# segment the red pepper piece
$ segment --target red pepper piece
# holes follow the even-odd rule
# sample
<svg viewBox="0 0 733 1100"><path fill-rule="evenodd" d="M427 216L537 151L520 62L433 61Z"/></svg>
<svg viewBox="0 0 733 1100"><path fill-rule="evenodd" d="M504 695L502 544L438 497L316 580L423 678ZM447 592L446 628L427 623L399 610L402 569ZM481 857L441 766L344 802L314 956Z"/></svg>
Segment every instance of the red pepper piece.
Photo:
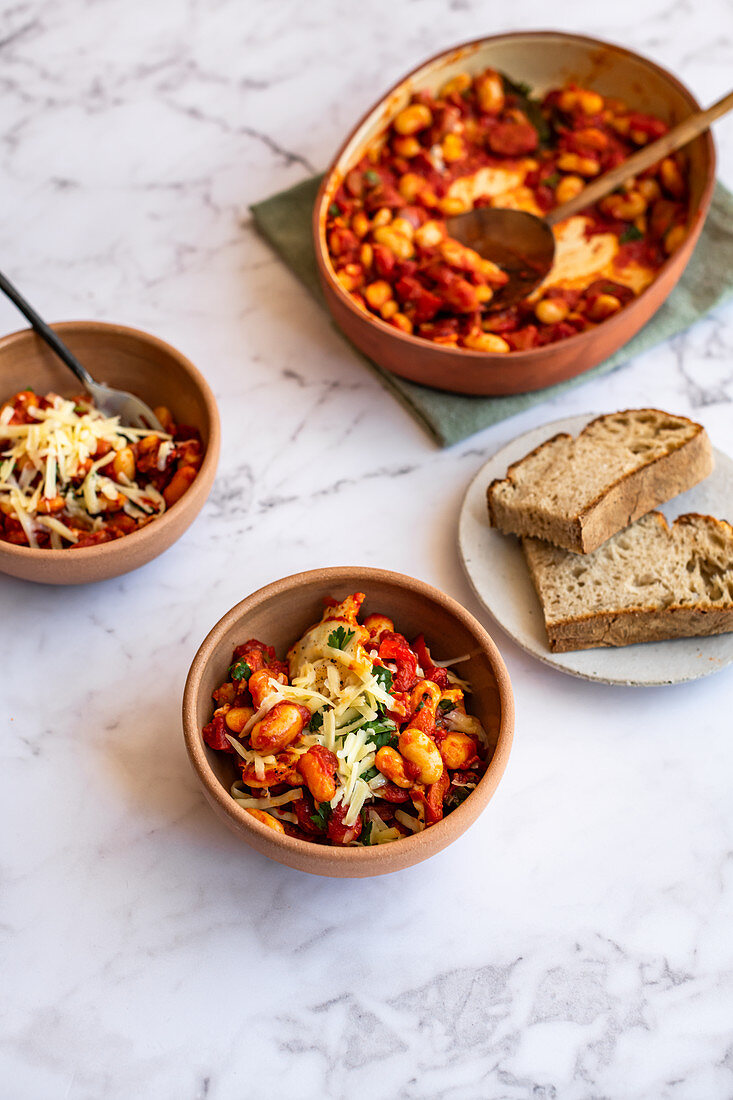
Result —
<svg viewBox="0 0 733 1100"><path fill-rule="evenodd" d="M449 686L449 679L446 669L435 666L432 661L429 650L425 641L424 635L420 634L412 643L412 647L418 657L419 663L423 670L424 678L437 684L440 688L444 689Z"/></svg>
<svg viewBox="0 0 733 1100"><path fill-rule="evenodd" d="M224 715L215 715L210 723L203 728L202 733L205 742L209 747L218 751L227 751L231 753L234 751L226 737L226 725Z"/></svg>
<svg viewBox="0 0 733 1100"><path fill-rule="evenodd" d="M381 660L390 660L396 664L397 670L393 675L393 686L397 692L410 691L416 681L417 657L410 647L405 637L398 633L385 633L382 637L378 654Z"/></svg>
<svg viewBox="0 0 733 1100"><path fill-rule="evenodd" d="M444 800L450 785L450 778L447 769L444 770L439 779L434 783L427 787L425 796L426 816L427 821L431 824L439 820L443 817L443 810Z"/></svg>
<svg viewBox="0 0 733 1100"><path fill-rule="evenodd" d="M347 807L340 805L333 810L327 826L327 836L333 844L343 846L358 838L362 830L362 821L358 816L353 826L348 827L344 825L344 819L348 811Z"/></svg>
<svg viewBox="0 0 733 1100"><path fill-rule="evenodd" d="M396 259L393 253L384 245L373 244L373 253L374 265L377 272L382 278L388 279L392 274L396 264Z"/></svg>
<svg viewBox="0 0 733 1100"><path fill-rule="evenodd" d="M628 117L630 130L635 130L645 134L651 139L654 140L662 136L667 132L668 128L667 124L660 119L653 116L638 112L631 112Z"/></svg>
<svg viewBox="0 0 733 1100"><path fill-rule="evenodd" d="M378 798L390 803L404 803L410 799L410 793L408 789L401 788L388 781L385 785L379 788L377 792Z"/></svg>
<svg viewBox="0 0 733 1100"><path fill-rule="evenodd" d="M509 122L497 122L489 131L487 138L489 147L494 153L507 156L518 156L536 151L539 140L537 130L528 122Z"/></svg>
<svg viewBox="0 0 733 1100"><path fill-rule="evenodd" d="M441 298L424 288L416 278L404 275L397 283L395 287L396 293L402 302L412 304L414 308L414 319L417 324L429 321L438 313L442 304Z"/></svg>
<svg viewBox="0 0 733 1100"><path fill-rule="evenodd" d="M307 790L303 790L302 798L294 800L291 806L298 820L298 826L306 833L312 836L323 832L323 830L316 825L312 818L316 813L315 804L313 798Z"/></svg>

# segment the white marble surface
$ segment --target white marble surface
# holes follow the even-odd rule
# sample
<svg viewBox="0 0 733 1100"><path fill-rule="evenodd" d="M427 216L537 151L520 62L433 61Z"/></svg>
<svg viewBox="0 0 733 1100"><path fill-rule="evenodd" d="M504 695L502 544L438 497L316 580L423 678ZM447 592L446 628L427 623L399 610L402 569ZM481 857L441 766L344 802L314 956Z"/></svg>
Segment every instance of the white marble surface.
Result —
<svg viewBox="0 0 733 1100"><path fill-rule="evenodd" d="M233 603L260 585L296 569L339 563L376 564L423 576L480 613L461 572L455 548L456 520L465 485L487 456L520 431L561 416L651 402L702 418L718 448L733 450L733 307L610 376L440 452L362 366L250 227L246 205L324 165L351 120L411 64L451 42L502 29L558 25L627 43L676 70L706 102L727 91L733 69L733 10L728 0L617 0L612 4L419 0L408 4L278 1L19 0L2 6L2 266L51 319L97 317L146 327L184 349L208 376L221 402L224 442L219 479L201 519L169 553L134 575L83 590L50 590L0 577L2 637L2 780L0 1096L14 1100L314 1098L719 1098L733 1096L733 823L730 671L680 688L635 690L578 682L542 666L494 631L515 684L518 728L508 772L484 816L464 838L429 863L385 880L341 882L306 877L259 858L223 830L202 800L184 755L178 703L188 663L207 630ZM733 187L733 122L719 124L720 176ZM0 304L0 331L21 327L12 307Z"/></svg>

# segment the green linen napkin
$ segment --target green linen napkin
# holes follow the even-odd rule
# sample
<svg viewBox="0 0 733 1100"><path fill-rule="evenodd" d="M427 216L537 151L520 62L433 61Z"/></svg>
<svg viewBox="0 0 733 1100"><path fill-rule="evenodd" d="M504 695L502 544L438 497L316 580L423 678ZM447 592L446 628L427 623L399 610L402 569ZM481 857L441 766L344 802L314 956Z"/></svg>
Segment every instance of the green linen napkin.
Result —
<svg viewBox="0 0 733 1100"><path fill-rule="evenodd" d="M479 397L450 394L407 381L383 370L354 348L354 352L377 373L382 381L442 446L452 445L484 428L542 402L550 397L607 373L634 356L679 333L733 295L733 194L717 182L710 210L694 253L678 285L660 309L640 332L606 361L572 379L532 393L498 397ZM311 234L311 215L321 176L304 181L251 207L255 223L259 231L296 275L325 307L319 283Z"/></svg>

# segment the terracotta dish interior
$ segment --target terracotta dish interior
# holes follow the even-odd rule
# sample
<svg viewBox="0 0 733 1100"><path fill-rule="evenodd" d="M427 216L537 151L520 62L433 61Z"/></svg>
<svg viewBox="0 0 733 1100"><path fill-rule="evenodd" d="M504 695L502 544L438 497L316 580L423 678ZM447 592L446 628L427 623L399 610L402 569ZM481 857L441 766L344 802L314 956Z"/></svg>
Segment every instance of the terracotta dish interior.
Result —
<svg viewBox="0 0 733 1100"><path fill-rule="evenodd" d="M365 877L399 870L418 863L446 847L472 824L491 798L506 767L512 740L514 714L512 690L504 662L489 635L461 605L437 589L404 575L373 568L343 567L304 572L279 580L257 591L227 613L205 639L192 664L186 684L183 703L183 729L190 760L212 809L240 838L266 856L299 870L335 877ZM467 708L476 715L493 737L494 749L488 769L471 796L443 820L414 836L380 846L339 848L311 843L276 832L240 808L229 795L230 786L238 776L231 758L211 750L204 744L200 731L212 714L211 691L224 680L234 646L252 637L274 646L281 657L299 636L321 617L323 596L332 596L339 600L354 591L366 592L365 613L381 611L393 618L398 630L411 638L423 631L434 657L444 659L470 653L470 659L460 665L460 675L468 679L473 689Z"/></svg>
<svg viewBox="0 0 733 1100"><path fill-rule="evenodd" d="M77 584L108 579L132 570L152 560L175 542L199 513L211 489L218 461L220 429L215 399L204 378L185 356L163 341L140 330L99 322L67 322L52 326L97 380L137 394L151 406L168 405L178 424L191 424L199 429L205 449L203 464L191 487L171 509L141 529L119 539L93 547L57 550L28 548L0 541L0 571L22 579L53 584ZM29 328L0 339L0 401L29 386L41 395L53 391L68 397L80 392L80 384L41 339Z"/></svg>
<svg viewBox="0 0 733 1100"><path fill-rule="evenodd" d="M671 292L690 258L708 210L714 183L715 157L713 141L709 132L688 145L690 200L689 231L685 241L664 264L653 282L642 294L596 328L540 348L497 354L445 347L405 333L360 309L335 279L325 239L326 212L339 183L415 91L437 88L462 70L476 75L490 66L530 85L536 94L571 81L625 101L639 111L652 113L673 125L700 108L698 102L685 86L660 66L624 48L595 39L555 32L529 32L495 36L463 44L426 61L391 89L357 124L326 173L314 207L313 232L319 275L329 309L338 325L356 346L379 365L407 379L447 391L479 395L499 395L526 392L550 386L586 371L610 356L644 325Z"/></svg>

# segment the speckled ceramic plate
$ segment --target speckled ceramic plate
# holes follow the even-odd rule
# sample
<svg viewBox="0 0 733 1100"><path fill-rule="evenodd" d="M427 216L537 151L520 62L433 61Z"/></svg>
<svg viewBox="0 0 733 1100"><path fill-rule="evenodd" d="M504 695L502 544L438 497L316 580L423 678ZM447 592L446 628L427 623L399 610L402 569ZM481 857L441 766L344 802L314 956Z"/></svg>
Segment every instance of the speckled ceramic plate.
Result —
<svg viewBox="0 0 733 1100"><path fill-rule="evenodd" d="M517 437L489 460L478 473L466 492L459 523L459 546L464 568L478 598L503 630L530 654L565 673L610 684L642 686L657 686L694 680L717 671L733 662L733 633L703 638L679 639L614 648L601 648L554 654L549 650L540 603L532 584L518 540L489 527L485 490L493 479L504 476L509 465L558 432L564 431L576 435L597 413L555 421ZM697 512L731 520L730 508L733 497L733 460L714 448L715 470L706 480L661 507L669 522L683 513Z"/></svg>

